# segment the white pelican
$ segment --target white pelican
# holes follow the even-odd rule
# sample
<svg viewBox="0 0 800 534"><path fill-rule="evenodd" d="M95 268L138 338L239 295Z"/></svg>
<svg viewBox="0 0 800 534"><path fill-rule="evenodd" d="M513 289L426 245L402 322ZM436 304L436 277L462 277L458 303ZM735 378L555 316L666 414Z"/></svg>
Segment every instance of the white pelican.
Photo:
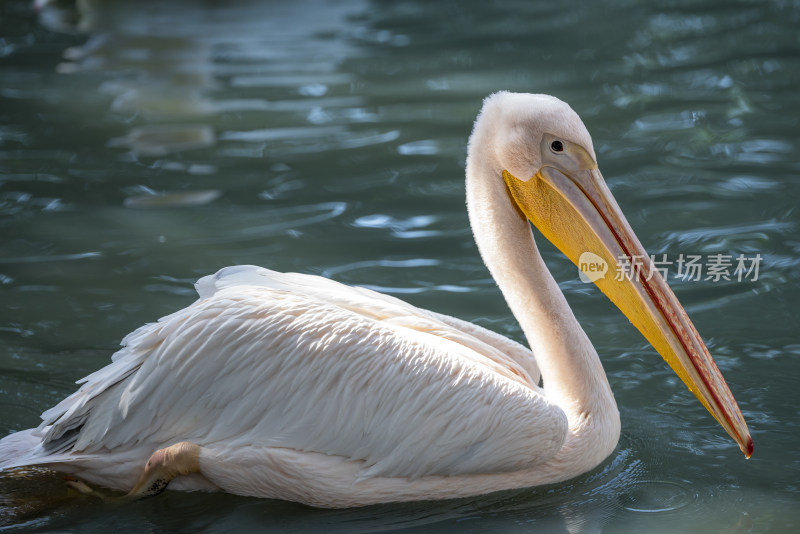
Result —
<svg viewBox="0 0 800 534"><path fill-rule="evenodd" d="M310 275L283 274L252 266L228 267L197 282L199 299L190 306L128 334L110 365L84 378L80 389L44 414L40 427L11 434L0 442L0 468L42 464L134 497L158 493L165 488L220 490L236 494L290 500L325 507L345 507L395 501L450 498L564 481L594 468L613 452L621 430L618 411L600 360L537 251L529 221L574 262L587 250L608 263L613 274L619 256L647 257L598 171L591 138L577 114L565 103L551 96L499 92L486 99L470 136L466 173L467 207L477 247L531 345L529 349L473 324L414 307L389 296ZM595 282L635 325L749 457L754 446L738 406L702 340L660 273L645 266L635 278L607 276Z"/></svg>

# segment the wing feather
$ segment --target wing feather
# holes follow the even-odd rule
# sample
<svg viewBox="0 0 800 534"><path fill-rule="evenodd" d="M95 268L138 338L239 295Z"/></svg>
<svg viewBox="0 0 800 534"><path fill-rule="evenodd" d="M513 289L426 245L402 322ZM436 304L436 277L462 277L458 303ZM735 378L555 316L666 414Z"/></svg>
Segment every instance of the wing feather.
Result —
<svg viewBox="0 0 800 534"><path fill-rule="evenodd" d="M326 279L298 274L282 274L251 266L226 268L197 282L199 301L129 335L109 366L85 378L80 390L44 414L45 450L91 454L103 450L151 444L153 449L183 440L205 445L280 447L339 456L362 462L362 476L418 476L506 471L531 467L548 459L563 446L567 425L565 415L542 396L535 365L524 365L525 350L511 341L462 321L421 310L396 299L361 288L348 287Z"/></svg>

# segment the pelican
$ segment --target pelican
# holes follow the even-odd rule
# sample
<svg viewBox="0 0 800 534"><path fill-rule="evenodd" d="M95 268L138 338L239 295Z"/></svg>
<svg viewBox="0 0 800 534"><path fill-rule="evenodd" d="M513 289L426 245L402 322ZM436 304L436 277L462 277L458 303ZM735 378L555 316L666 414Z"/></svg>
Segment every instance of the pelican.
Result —
<svg viewBox="0 0 800 534"><path fill-rule="evenodd" d="M565 481L597 467L615 450L621 429L618 409L599 358L537 250L530 223L576 264L585 252L606 263L612 274L621 258L648 257L602 178L588 130L569 105L552 96L498 92L485 99L469 140L466 173L466 198L470 223L480 253L526 337L529 348L468 322L412 306L395 298L320 277L293 273L283 274L252 266L227 267L196 282L199 299L188 307L135 330L124 339L111 364L82 379L80 389L43 414L40 427L17 432L0 441L0 469L42 464L88 483L126 492L130 498L156 494L165 489L206 490L295 501L321 507L351 507L386 502L453 498ZM601 276L593 281L631 321L749 458L754 446L740 409L698 332L657 269L644 263L634 276Z"/></svg>

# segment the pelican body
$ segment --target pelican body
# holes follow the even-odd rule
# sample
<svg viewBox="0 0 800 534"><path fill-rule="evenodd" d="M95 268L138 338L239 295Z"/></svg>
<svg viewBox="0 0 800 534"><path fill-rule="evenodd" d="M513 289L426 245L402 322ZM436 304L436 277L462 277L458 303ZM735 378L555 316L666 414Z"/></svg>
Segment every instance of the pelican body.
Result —
<svg viewBox="0 0 800 534"><path fill-rule="evenodd" d="M616 449L620 431L619 413L600 360L538 252L530 223L575 263L583 252L591 252L614 269L620 257L648 257L612 196L598 169L591 139L580 118L567 104L551 96L500 92L485 99L467 147L466 192L470 223L481 255L528 340L529 348L466 321L417 308L390 296L310 275L283 274L252 266L229 267L197 281L198 301L128 335L109 365L83 379L80 389L44 413L40 427L11 434L0 442L0 469L39 464L136 497L160 492L163 488L219 490L236 494L290 500L323 507L348 507L384 502L462 497L567 480L595 468ZM646 265L631 279L607 276L594 282L642 333L749 457L754 447L741 411L698 333L659 272Z"/></svg>

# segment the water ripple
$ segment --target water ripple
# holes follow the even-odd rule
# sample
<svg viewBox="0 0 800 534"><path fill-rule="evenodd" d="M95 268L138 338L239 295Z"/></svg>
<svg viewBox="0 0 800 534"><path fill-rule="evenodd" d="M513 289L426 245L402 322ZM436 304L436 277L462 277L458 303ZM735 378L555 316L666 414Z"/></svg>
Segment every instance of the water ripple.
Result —
<svg viewBox="0 0 800 534"><path fill-rule="evenodd" d="M267 129L244 132L225 132L220 136L220 140L231 141L241 141L249 143L268 143L254 154L256 157L263 156L263 152L267 151L274 155L303 154L335 150L359 148L386 143L396 140L400 135L400 130L380 131L349 131L339 126L315 127L306 127L275 129ZM236 149L226 149L226 154L233 155Z"/></svg>
<svg viewBox="0 0 800 534"><path fill-rule="evenodd" d="M438 154L440 150L437 141L433 140L422 140L420 141L416 141L403 144L397 147L397 151L402 155L433 155Z"/></svg>
<svg viewBox="0 0 800 534"><path fill-rule="evenodd" d="M722 227L707 227L666 233L661 249L679 249L683 247L705 243L723 238L736 237L731 242L742 242L748 240L754 240L767 241L772 234L787 234L797 229L797 224L790 222L784 222L773 219L770 220L739 225L730 225Z"/></svg>
<svg viewBox="0 0 800 534"><path fill-rule="evenodd" d="M4 257L0 258L0 264L38 263L72 261L90 259L99 259L104 255L100 252L83 252L85 253L63 254L43 255L16 257Z"/></svg>
<svg viewBox="0 0 800 534"><path fill-rule="evenodd" d="M210 147L216 143L213 128L207 125L152 125L134 128L125 136L109 140L108 147L125 147L142 156L161 156L173 153Z"/></svg>
<svg viewBox="0 0 800 534"><path fill-rule="evenodd" d="M187 246L240 243L252 240L263 240L271 236L283 234L289 232L297 233L298 229L330 220L340 216L346 211L348 205L344 202L328 202L313 205L297 206L290 208L280 208L268 210L263 214L259 218L273 221L266 224L250 225L243 225L233 229L223 225L211 234L198 238L188 238L183 241Z"/></svg>
<svg viewBox="0 0 800 534"><path fill-rule="evenodd" d="M656 513L671 512L689 505L698 499L698 495L682 485L674 482L664 481L645 480L635 482L626 493L623 506L627 511L642 513Z"/></svg>
<svg viewBox="0 0 800 534"><path fill-rule="evenodd" d="M222 191L216 190L196 190L194 191L149 191L143 195L128 196L124 201L124 206L132 208L145 208L143 209L178 207L199 206L208 204L220 197Z"/></svg>
<svg viewBox="0 0 800 534"><path fill-rule="evenodd" d="M350 83L351 79L350 75L343 73L338 73L322 74L318 73L306 75L290 75L286 73L279 77L273 74L267 75L241 75L232 77L229 82L232 87L247 88L255 88L278 87L286 86L291 87L309 87L313 84L324 84L329 85ZM327 90L320 94L308 95L306 96L322 96Z"/></svg>
<svg viewBox="0 0 800 534"><path fill-rule="evenodd" d="M383 214L373 214L360 217L353 222L353 226L363 228L388 229L396 237L407 239L425 238L440 235L442 232L434 230L421 230L421 228L427 228L438 221L438 217L430 215L420 215L402 219Z"/></svg>

